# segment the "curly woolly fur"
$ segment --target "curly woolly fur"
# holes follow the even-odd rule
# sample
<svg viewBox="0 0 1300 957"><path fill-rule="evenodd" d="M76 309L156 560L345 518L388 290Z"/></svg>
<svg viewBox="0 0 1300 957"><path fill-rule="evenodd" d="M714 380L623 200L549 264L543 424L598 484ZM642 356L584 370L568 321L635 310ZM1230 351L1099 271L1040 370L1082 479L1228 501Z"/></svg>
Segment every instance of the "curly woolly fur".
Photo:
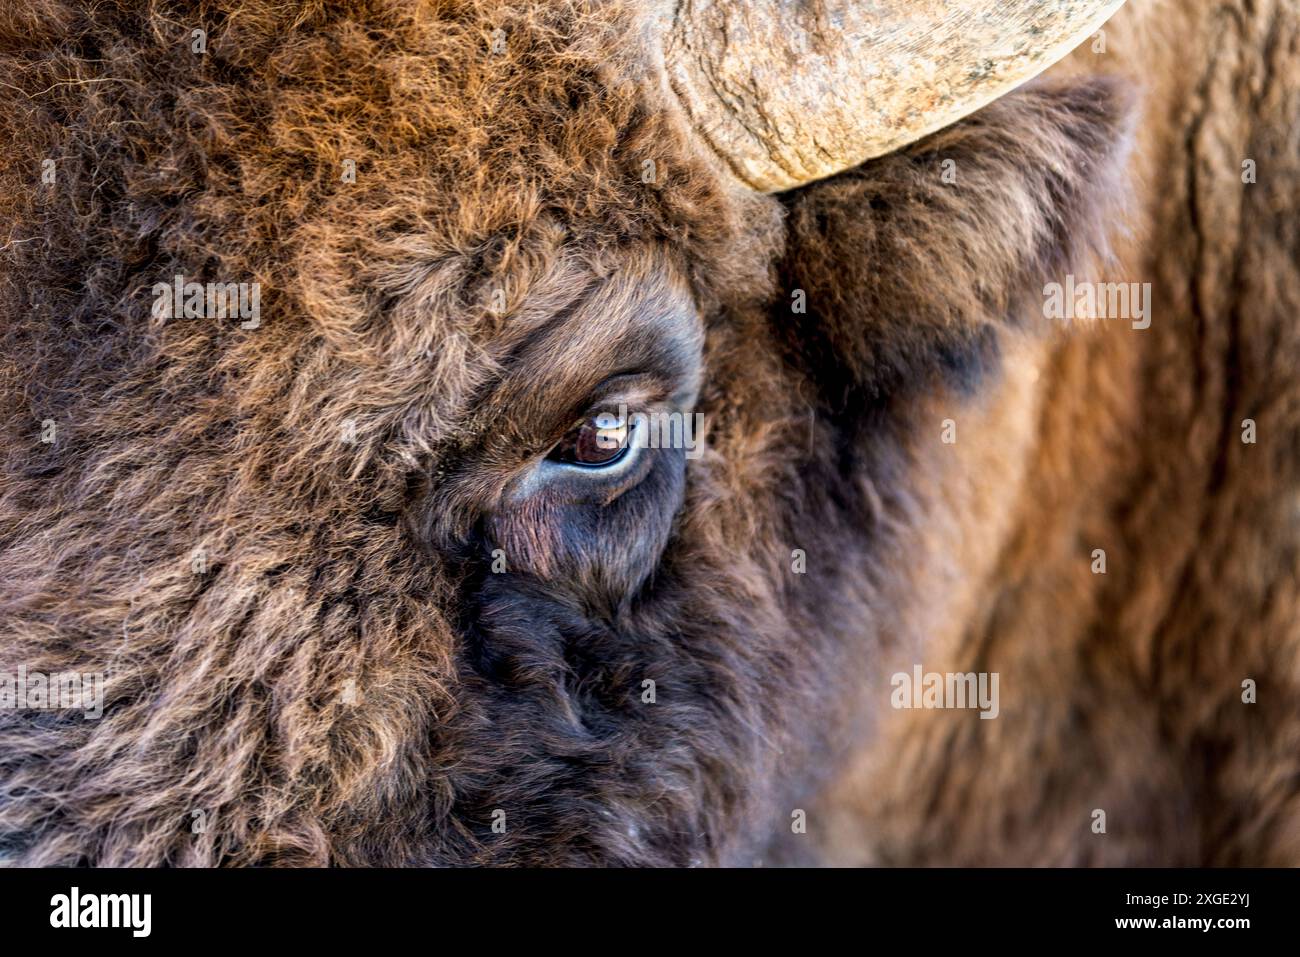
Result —
<svg viewBox="0 0 1300 957"><path fill-rule="evenodd" d="M806 859L812 845L780 840L792 807L826 806L851 755L877 738L884 674L998 611L998 571L1027 549L1020 502L1049 400L1029 376L1060 343L1026 309L1045 280L1105 256L1107 212L1121 197L1133 107L1122 80L1036 84L913 148L778 200L738 192L691 139L644 70L638 10L615 2L23 2L0 12L0 214L3 218L0 524L0 664L108 673L104 718L24 711L0 713L0 854L23 864L694 864ZM708 450L697 462L659 456L643 483L596 509L551 500L512 506L509 475L555 440L539 422L571 422L582 396L630 362L653 363L708 415ZM188 279L261 282L262 327L153 317L149 289L179 272ZM948 818L895 820L865 843L891 859L931 858L931 829L959 827ZM924 728L895 747L935 791L913 806L949 799ZM936 423L951 410L978 441L939 448ZM954 192L935 171L954 156L964 185ZM514 566L494 576L486 556L503 542ZM790 315L789 290L808 291L809 313ZM190 53L190 30L207 30L207 53ZM794 548L807 552L808 574L791 574ZM38 182L44 158L55 159L56 184ZM644 678L657 681L657 703L640 701ZM339 180L344 159L356 161L356 183ZM867 793L889 793L872 771Z"/></svg>

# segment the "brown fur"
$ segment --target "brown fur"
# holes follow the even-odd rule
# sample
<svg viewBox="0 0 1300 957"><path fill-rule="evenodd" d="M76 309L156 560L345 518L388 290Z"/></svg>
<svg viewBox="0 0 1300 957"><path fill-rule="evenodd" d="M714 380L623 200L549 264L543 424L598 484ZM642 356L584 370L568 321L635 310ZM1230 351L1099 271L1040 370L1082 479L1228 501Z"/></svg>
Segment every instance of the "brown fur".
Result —
<svg viewBox="0 0 1300 957"><path fill-rule="evenodd" d="M1283 177L1234 194L1150 133L1133 167L1152 204L1135 244L1166 308L1146 333L1054 331L1033 315L1042 282L1106 261L1132 125L1128 78L1041 83L910 149L779 200L737 191L689 136L644 68L637 10L617 4L448 2L97 4L28 0L0 15L3 419L0 441L0 665L109 671L105 717L0 713L0 849L20 863L182 864L718 863L835 858L842 820L869 821L859 861L1283 860L1289 853L1285 707L1293 702L1295 527L1294 263L1283 175L1298 155L1280 126L1286 92L1255 93L1256 153ZM646 479L597 505L562 489L519 498L520 471L558 438L604 378L633 366L650 370L658 400L706 412L709 449L697 462L660 454ZM1005 672L1004 717L989 723L937 711L888 721L886 675L911 662L945 660ZM149 287L174 275L263 283L263 327L151 317ZM1232 150L1209 133L1245 63L1216 59L1186 123L1194 155ZM1288 6L1243 7L1236 55L1286 60L1295 20ZM1263 245L1211 241L1231 194L1263 231ZM1089 843L1087 808L1117 808L1116 840ZM1232 710L1239 674L1261 680L1258 710ZM1233 419L1256 414L1260 444L1234 447ZM1189 173L1165 190L1141 177L1162 162ZM1094 541L1111 554L1107 577L1087 573ZM788 834L792 808L813 812L805 841ZM941 159L957 159L960 188L939 181ZM946 416L963 430L956 447L937 442ZM189 29L208 29L208 54L190 54ZM38 184L43 157L57 159L57 185ZM789 313L793 288L808 292L808 314ZM499 546L511 570L493 575L487 557ZM1192 246L1141 242L1164 229ZM338 181L343 159L356 160L357 183ZM807 552L808 574L791 572L791 550ZM60 428L53 446L38 441L44 419ZM1187 820L1205 837L1184 848Z"/></svg>
<svg viewBox="0 0 1300 957"><path fill-rule="evenodd" d="M942 711L902 713L839 795L848 805L838 824L870 833L870 859L883 862L964 864L1295 865L1300 858L1297 773L1300 660L1300 498L1300 329L1294 319L1300 298L1295 182L1300 171L1300 13L1293 2L1135 2L1107 25L1108 54L1083 47L1057 73L1140 72L1144 93L1139 149L1129 170L1141 200L1130 208L1131 234L1115 277L1154 282L1151 329L1109 328L1063 339L1041 358L1036 448L1017 514L974 614L934 650L935 669L996 668L1015 711L994 722L967 722ZM1107 550L1107 575L1090 574L1091 550ZM1258 682L1258 704L1242 703L1242 681ZM1246 417L1258 423L1257 445L1240 441ZM1107 811L1107 834L1092 833L1094 808ZM1242 162L1257 162L1258 183L1242 183Z"/></svg>

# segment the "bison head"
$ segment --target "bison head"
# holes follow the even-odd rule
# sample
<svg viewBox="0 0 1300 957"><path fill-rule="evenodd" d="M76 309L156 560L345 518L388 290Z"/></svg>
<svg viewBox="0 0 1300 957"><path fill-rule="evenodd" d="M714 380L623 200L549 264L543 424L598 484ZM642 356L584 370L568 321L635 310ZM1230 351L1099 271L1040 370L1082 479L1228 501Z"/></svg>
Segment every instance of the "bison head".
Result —
<svg viewBox="0 0 1300 957"><path fill-rule="evenodd" d="M1059 58L1118 2L745 5L485 2L211 3L198 18L163 3L24 1L0 18L7 83L1 199L10 230L3 289L4 480L0 530L2 660L34 671L105 673L104 716L22 711L0 715L0 841L28 863L741 863L808 856L788 835L792 811L816 807L848 754L868 741L889 696L885 676L964 624L1006 531L1010 497L1032 452L1050 332L1028 306L1045 276L1102 251L1105 205L1123 161L1128 101L1114 82L1084 81L1010 89ZM217 318L157 307L170 284L255 283L259 315Z"/></svg>

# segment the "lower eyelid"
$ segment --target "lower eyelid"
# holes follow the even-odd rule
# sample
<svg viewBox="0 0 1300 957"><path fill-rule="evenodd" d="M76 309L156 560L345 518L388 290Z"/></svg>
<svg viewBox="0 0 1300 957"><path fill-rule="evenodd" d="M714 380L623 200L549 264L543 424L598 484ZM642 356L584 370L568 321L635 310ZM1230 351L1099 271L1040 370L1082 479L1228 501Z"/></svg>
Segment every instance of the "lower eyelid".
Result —
<svg viewBox="0 0 1300 957"><path fill-rule="evenodd" d="M628 443L628 450L615 464L605 467L584 466L545 459L539 460L508 494L508 499L518 502L538 495L574 502L587 501L601 506L609 504L645 478L653 464L653 457L646 452L643 442L635 441L638 434L634 432Z"/></svg>

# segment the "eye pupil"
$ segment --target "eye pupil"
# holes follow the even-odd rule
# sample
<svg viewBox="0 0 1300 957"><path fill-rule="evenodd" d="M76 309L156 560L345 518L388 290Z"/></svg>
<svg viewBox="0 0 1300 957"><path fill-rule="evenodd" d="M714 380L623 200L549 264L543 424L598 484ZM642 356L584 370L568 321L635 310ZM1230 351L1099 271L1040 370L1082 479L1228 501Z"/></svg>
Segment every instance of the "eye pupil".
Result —
<svg viewBox="0 0 1300 957"><path fill-rule="evenodd" d="M617 416L609 413L603 413L587 418L574 427L561 441L548 457L556 461L587 466L607 466L622 458L627 450L628 429L625 422Z"/></svg>

